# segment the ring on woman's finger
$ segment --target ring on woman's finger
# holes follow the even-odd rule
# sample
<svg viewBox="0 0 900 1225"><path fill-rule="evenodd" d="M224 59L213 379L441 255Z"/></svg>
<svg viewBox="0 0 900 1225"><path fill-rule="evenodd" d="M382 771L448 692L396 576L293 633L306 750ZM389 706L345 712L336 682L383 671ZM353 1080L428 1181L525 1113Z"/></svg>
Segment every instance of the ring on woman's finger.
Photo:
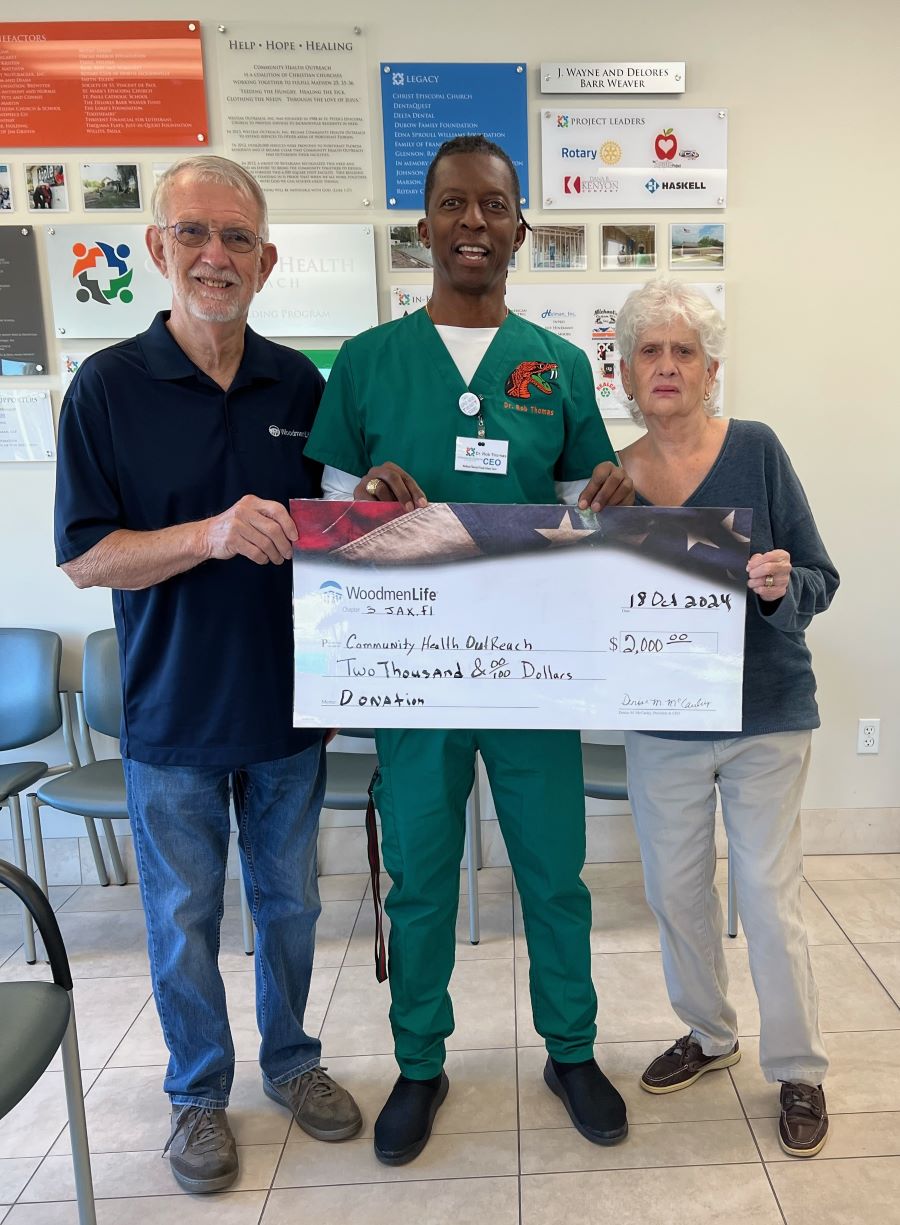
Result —
<svg viewBox="0 0 900 1225"><path fill-rule="evenodd" d="M769 574L765 578L764 584L766 588L770 588L774 586L774 579L773 575Z"/></svg>
<svg viewBox="0 0 900 1225"><path fill-rule="evenodd" d="M382 482L380 478L373 478L366 482L365 489L366 493L373 497L377 496L378 489Z"/></svg>

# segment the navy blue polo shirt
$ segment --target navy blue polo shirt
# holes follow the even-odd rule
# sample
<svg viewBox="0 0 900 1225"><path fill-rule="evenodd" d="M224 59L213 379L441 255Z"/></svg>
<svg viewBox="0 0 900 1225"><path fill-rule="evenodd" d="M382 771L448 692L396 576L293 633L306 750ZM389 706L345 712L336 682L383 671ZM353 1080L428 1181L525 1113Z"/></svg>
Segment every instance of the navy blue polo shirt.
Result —
<svg viewBox="0 0 900 1225"><path fill-rule="evenodd" d="M75 559L116 529L150 531L219 514L248 493L287 504L290 498L320 496L321 466L303 455L324 385L318 371L304 356L246 330L243 360L227 392L196 367L169 333L163 311L145 333L93 355L80 368L65 397L59 426L55 528L57 565ZM241 556L225 561L211 560L143 591L112 591L123 679L122 755L155 764L237 766L289 756L313 744L322 734L292 728L293 648L291 563L258 565Z"/></svg>

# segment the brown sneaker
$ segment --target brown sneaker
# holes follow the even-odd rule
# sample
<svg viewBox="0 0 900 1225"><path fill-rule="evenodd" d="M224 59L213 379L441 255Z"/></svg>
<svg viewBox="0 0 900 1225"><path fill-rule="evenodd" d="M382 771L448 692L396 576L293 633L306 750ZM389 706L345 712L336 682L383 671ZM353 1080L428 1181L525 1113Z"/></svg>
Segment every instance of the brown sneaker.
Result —
<svg viewBox="0 0 900 1225"><path fill-rule="evenodd" d="M801 1083L783 1082L780 1095L781 1112L779 1122L779 1141L782 1148L787 1154L798 1157L810 1157L818 1153L826 1143L828 1128L828 1118L822 1085L814 1086Z"/></svg>
<svg viewBox="0 0 900 1225"><path fill-rule="evenodd" d="M324 1141L337 1141L353 1137L362 1127L362 1118L357 1105L350 1093L327 1075L325 1069L318 1065L277 1087L263 1077L263 1087L265 1094L291 1111L299 1127L312 1137Z"/></svg>
<svg viewBox="0 0 900 1225"><path fill-rule="evenodd" d="M719 1056L707 1056L692 1035L688 1034L677 1041L647 1067L640 1080L641 1087L650 1093L661 1094L677 1091L693 1084L706 1072L731 1066L740 1060L741 1056L737 1040L731 1051Z"/></svg>
<svg viewBox="0 0 900 1225"><path fill-rule="evenodd" d="M223 1190L232 1184L238 1176L239 1166L235 1140L228 1123L225 1110L194 1106L180 1106L172 1105L171 1134L163 1150L163 1155L169 1154L171 1172L178 1183L189 1193L199 1194Z"/></svg>

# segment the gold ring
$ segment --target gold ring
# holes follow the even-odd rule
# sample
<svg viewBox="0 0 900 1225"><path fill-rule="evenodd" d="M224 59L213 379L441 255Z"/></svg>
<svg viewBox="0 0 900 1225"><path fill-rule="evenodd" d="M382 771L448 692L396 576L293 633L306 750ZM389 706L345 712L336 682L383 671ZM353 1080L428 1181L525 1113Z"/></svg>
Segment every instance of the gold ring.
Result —
<svg viewBox="0 0 900 1225"><path fill-rule="evenodd" d="M764 584L766 588L771 588L774 584L774 577L770 574L766 576Z"/></svg>
<svg viewBox="0 0 900 1225"><path fill-rule="evenodd" d="M372 478L365 484L365 490L369 495L374 497L377 496L377 492L378 488L382 482L380 478Z"/></svg>

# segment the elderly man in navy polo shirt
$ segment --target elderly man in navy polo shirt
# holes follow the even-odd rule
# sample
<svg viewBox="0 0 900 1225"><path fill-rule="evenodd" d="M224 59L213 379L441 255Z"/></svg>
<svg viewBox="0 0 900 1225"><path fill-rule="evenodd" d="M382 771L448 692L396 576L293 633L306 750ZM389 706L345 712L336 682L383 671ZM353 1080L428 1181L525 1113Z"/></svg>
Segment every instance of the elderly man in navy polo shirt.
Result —
<svg viewBox="0 0 900 1225"><path fill-rule="evenodd" d="M56 517L57 562L78 587L111 587L123 680L122 749L134 842L146 914L154 994L170 1059L164 1087L172 1103L172 1133L166 1146L177 1182L192 1193L221 1190L238 1176L237 1153L225 1113L234 1072L234 1053L217 959L232 795L237 816L243 873L257 928L256 988L263 1089L292 1112L301 1128L321 1141L348 1138L362 1126L356 1102L320 1068L320 1043L303 1030L319 905L315 841L324 789L324 747L321 735L292 728L291 552L296 531L285 506L291 496L319 496L321 468L303 454L322 391L323 379L304 356L257 336L247 325L248 309L276 263L262 190L248 171L226 159L202 155L177 162L158 181L147 242L152 260L172 285L172 307L136 338L99 352L82 365L66 396L60 422Z"/></svg>

